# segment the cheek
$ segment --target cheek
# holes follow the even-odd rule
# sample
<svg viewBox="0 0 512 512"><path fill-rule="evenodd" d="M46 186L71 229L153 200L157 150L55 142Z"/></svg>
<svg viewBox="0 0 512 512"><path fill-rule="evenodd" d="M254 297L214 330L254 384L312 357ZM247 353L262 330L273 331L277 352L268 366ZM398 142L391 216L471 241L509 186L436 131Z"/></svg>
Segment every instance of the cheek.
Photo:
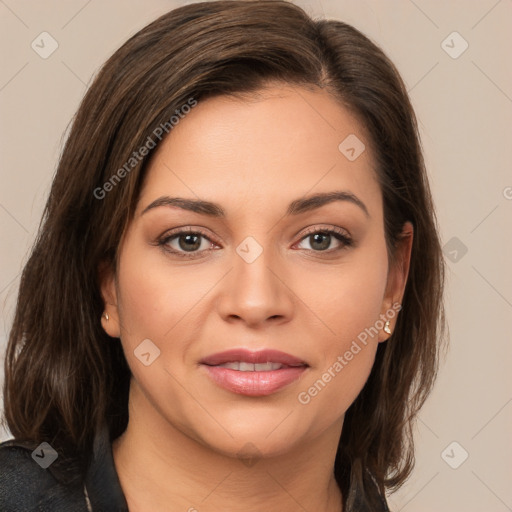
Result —
<svg viewBox="0 0 512 512"><path fill-rule="evenodd" d="M130 339L132 343L136 340L148 338L158 340L167 339L180 329L183 320L194 305L198 303L212 285L213 276L208 277L205 272L199 269L194 274L194 279L190 279L190 270L186 273L177 265L173 266L165 264L165 259L160 250L149 250L136 244L129 245L125 246L125 258L120 261L118 272L120 285L119 290L119 306L122 328L126 338Z"/></svg>
<svg viewBox="0 0 512 512"><path fill-rule="evenodd" d="M308 307L323 324L324 348L343 350L344 346L367 328L375 324L379 317L385 292L388 272L388 262L384 237L378 235L368 239L363 247L351 249L336 267L320 266L314 271L298 272L295 278L297 293ZM304 278L304 274L315 277Z"/></svg>
<svg viewBox="0 0 512 512"><path fill-rule="evenodd" d="M205 272L197 273L193 279L177 266L166 265L165 260L159 250L149 250L141 244L126 240L118 268L118 309L121 322L121 340L125 356L133 376L132 386L137 396L144 396L146 401L163 416L170 413L166 409L171 403L176 424L180 422L180 417L186 417L181 407L185 401L180 395L181 389L176 380L183 382L184 361L188 352L188 339L194 336L194 329L201 324L190 319L194 316L194 307L214 284L212 276L204 276ZM150 357L143 358L148 352Z"/></svg>
<svg viewBox="0 0 512 512"><path fill-rule="evenodd" d="M331 269L323 275L319 272L315 276L315 287L303 287L301 295L322 322L322 336L317 336L318 356L317 363L310 376L301 387L302 393L297 397L300 403L311 408L311 413L315 409L325 412L324 422L327 424L345 413L362 389L372 369L378 344L379 321L386 284L388 263L384 238L376 237L375 242L347 257L334 273Z"/></svg>

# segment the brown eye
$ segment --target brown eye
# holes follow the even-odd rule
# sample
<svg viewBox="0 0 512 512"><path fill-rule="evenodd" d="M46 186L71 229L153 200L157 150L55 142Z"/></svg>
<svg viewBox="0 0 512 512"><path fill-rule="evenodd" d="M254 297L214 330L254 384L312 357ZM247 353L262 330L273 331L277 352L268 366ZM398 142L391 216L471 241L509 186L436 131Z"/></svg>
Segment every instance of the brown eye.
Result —
<svg viewBox="0 0 512 512"><path fill-rule="evenodd" d="M322 251L328 249L331 243L331 235L327 233L323 233L319 232L309 236L311 246L314 250L318 250Z"/></svg>
<svg viewBox="0 0 512 512"><path fill-rule="evenodd" d="M352 245L352 240L347 235L340 231L329 229L317 230L310 233L303 237L300 243L304 243L304 241L308 241L310 247L300 247L304 249L316 252L331 252L339 250ZM337 242L338 247L332 247L333 243Z"/></svg>
<svg viewBox="0 0 512 512"><path fill-rule="evenodd" d="M191 230L182 230L172 233L168 233L159 240L158 243L164 250L174 255L186 257L192 257L199 256L210 249L212 249L214 244L206 234L200 231Z"/></svg>
<svg viewBox="0 0 512 512"><path fill-rule="evenodd" d="M201 244L201 235L195 234L187 234L185 235L179 235L174 238L177 238L179 247L184 250L188 252L189 251L194 251L200 248Z"/></svg>

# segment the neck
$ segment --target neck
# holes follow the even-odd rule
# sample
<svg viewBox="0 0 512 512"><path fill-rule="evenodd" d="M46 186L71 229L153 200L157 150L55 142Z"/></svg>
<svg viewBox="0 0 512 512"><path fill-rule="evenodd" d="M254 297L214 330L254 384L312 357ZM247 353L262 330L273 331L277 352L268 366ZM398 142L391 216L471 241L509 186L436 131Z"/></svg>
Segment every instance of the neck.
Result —
<svg viewBox="0 0 512 512"><path fill-rule="evenodd" d="M227 455L219 453L199 441L184 433L160 416L141 394L130 391L130 420L125 433L113 443L113 453L116 469L131 512L161 511L206 512L222 510L233 512L258 512L272 504L272 510L283 512L295 512L299 510L313 510L321 512L341 512L341 494L333 473L334 462L341 426L336 425L313 440L296 443L301 445L278 456L261 457L251 455L251 445L247 445L246 455Z"/></svg>

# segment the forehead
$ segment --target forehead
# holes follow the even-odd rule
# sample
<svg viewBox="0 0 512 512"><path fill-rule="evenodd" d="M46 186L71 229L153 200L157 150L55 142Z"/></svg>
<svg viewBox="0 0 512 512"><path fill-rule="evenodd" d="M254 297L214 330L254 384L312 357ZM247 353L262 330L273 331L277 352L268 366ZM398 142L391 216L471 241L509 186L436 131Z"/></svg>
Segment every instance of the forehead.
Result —
<svg viewBox="0 0 512 512"><path fill-rule="evenodd" d="M230 205L239 211L243 206L265 208L286 203L306 194L343 189L359 196L372 209L380 209L380 189L376 179L373 160L365 131L357 119L325 90L313 90L289 86L274 86L250 95L241 97L221 96L201 101L173 127L170 133L159 146L148 170L141 196L140 208L163 193L212 200L223 205L229 214ZM358 153L365 148L355 160L347 158L345 139L349 141Z"/></svg>

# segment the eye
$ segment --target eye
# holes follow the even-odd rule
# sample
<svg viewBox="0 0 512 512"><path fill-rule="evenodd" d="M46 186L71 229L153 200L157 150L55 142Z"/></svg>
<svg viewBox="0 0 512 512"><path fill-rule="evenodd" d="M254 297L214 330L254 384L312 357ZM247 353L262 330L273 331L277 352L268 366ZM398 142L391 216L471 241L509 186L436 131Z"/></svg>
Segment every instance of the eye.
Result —
<svg viewBox="0 0 512 512"><path fill-rule="evenodd" d="M300 243L308 242L310 246L305 248L307 250L317 252L334 252L352 245L352 240L344 231L333 228L323 229L314 228L314 229L310 231L302 238ZM338 247L331 248L333 243L338 245Z"/></svg>
<svg viewBox="0 0 512 512"><path fill-rule="evenodd" d="M165 250L173 254L184 257L194 257L200 253L212 249L215 244L210 239L205 233L200 230L192 228L181 229L178 231L167 233L164 237L159 240L158 244Z"/></svg>

